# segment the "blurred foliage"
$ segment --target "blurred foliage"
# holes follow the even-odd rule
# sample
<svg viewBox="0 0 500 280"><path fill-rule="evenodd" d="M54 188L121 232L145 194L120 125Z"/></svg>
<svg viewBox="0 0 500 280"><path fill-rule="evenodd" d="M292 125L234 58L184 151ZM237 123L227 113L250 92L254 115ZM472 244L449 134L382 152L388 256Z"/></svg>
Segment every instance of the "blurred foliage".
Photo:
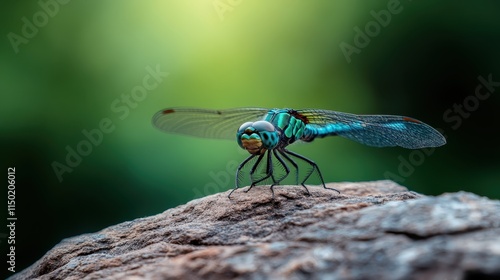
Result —
<svg viewBox="0 0 500 280"><path fill-rule="evenodd" d="M16 166L17 262L17 269L25 268L63 238L98 230L116 223L158 213L197 197L230 189L233 185L233 165L247 157L234 142L192 138L165 134L151 127L151 116L159 110L171 106L218 108L256 106L263 107L320 108L362 114L395 114L412 116L444 131L449 143L421 158L423 152L394 148L370 148L339 138L319 139L310 144L297 144L291 149L317 161L327 182L374 180L392 178L413 190L427 194L464 190L499 199L500 195L498 112L500 87L483 100L473 99L480 76L500 82L499 2L487 1L460 3L453 1L299 1L191 0L185 1L70 1L66 4L50 0L35 1L7 1L1 12L1 33L5 36L0 48L1 93L0 120L3 171L9 166ZM65 164L68 151L88 139L82 131L96 131L103 119L108 119L114 128L69 172L63 174L60 183L52 166L54 162ZM129 96L149 73L147 67L170 73L154 89L147 91L140 101L128 103L121 95ZM357 26L370 41L347 59L340 46L344 43L356 47ZM454 108L463 102L472 111L459 114ZM383 11L396 8L400 11L385 19ZM13 43L12 34L23 37L23 43ZM36 27L36 32L27 27L27 20ZM127 106L128 112L116 110L118 106ZM407 160L412 167L400 167ZM7 239L1 239L3 249Z"/></svg>

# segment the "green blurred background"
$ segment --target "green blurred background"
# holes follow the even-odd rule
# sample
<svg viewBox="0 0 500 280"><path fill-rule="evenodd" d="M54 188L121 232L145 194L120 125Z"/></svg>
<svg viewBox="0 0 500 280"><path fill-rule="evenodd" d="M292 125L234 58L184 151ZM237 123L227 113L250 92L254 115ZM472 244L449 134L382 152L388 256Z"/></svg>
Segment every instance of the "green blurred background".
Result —
<svg viewBox="0 0 500 280"><path fill-rule="evenodd" d="M292 150L317 161L327 182L376 180L391 178L415 191L431 195L463 190L498 199L500 195L498 114L500 87L481 101L474 96L479 76L500 82L500 2L413 1L284 1L211 0L205 1L68 1L43 0L37 1L5 1L1 12L3 41L0 46L2 171L16 166L16 242L17 270L27 267L64 238L95 231L117 223L159 213L198 197L233 188L234 175L226 167L245 158L235 142L195 138L165 134L151 127L151 116L159 110L171 106L187 106L219 109L244 106L307 108L319 108L362 114L394 114L412 116L444 131L449 143L422 158L423 152L394 148L376 149L334 137L293 146ZM86 138L82 132L96 130L103 119L109 119L114 127L88 155L59 181L52 165L55 161L66 165L67 147L74 149ZM122 95L129 96L148 74L147 66L170 74L130 106L122 100ZM341 47L342 42L359 48L346 59ZM357 27L374 36L355 41ZM0 240L4 258L7 251L4 227ZM112 104L128 107L129 113L112 109ZM468 109L460 115L456 110L465 100ZM374 13L385 20L384 25L374 24ZM389 10L394 10L389 21L380 10ZM33 31L23 19L40 26ZM400 167L406 161L413 167Z"/></svg>

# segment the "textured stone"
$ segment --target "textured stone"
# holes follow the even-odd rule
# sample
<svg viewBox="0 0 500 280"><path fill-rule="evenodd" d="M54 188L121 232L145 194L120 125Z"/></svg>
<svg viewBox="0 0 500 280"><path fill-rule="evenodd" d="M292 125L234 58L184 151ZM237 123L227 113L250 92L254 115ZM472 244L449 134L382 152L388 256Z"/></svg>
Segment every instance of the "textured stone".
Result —
<svg viewBox="0 0 500 280"><path fill-rule="evenodd" d="M309 187L312 196L307 196L302 186L276 186L274 201L267 186L255 187L247 193L237 190L229 201L226 192L204 197L153 216L119 224L92 234L86 234L64 240L33 265L11 279L222 279L233 278L256 279L500 279L500 202L464 192L445 194L435 197L420 195L390 181L338 183L327 185L341 191L340 195L333 191L317 187Z"/></svg>

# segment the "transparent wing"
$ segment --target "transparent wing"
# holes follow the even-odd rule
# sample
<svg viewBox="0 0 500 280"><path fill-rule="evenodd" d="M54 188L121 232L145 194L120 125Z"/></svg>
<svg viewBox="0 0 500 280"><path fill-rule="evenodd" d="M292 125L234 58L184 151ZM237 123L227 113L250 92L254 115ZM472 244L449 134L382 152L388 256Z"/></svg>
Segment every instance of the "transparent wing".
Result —
<svg viewBox="0 0 500 280"><path fill-rule="evenodd" d="M338 135L366 145L379 147L396 146L413 149L428 147L435 147L443 145L447 142L442 134L430 126L418 120L409 117L389 115L358 115L326 110L308 109L297 110L298 113L306 118L310 126L317 131L317 137L323 137L329 135Z"/></svg>
<svg viewBox="0 0 500 280"><path fill-rule="evenodd" d="M152 121L153 125L164 132L188 135L205 138L226 139L234 140L238 129L244 122L260 120L264 118L269 109L259 108L240 108L220 110L213 110L197 108L167 108L156 113L153 117Z"/></svg>

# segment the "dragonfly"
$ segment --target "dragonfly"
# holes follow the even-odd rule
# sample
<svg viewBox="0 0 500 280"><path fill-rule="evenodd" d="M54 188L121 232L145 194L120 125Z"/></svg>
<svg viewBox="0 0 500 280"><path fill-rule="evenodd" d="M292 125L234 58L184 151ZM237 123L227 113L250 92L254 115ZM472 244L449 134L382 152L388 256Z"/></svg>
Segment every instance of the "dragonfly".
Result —
<svg viewBox="0 0 500 280"><path fill-rule="evenodd" d="M218 110L180 107L162 109L153 116L152 122L155 127L167 133L180 134L204 138L236 140L239 146L250 154L237 168L236 173L235 186L228 195L229 200L232 193L239 188L242 181L244 168L250 164L249 175L251 183L249 188L245 192L262 182L271 181L270 190L274 199L274 186L280 184L291 172L290 165L295 169L296 185L299 181L299 161L310 166L301 180L300 185L305 188L306 194L311 195L305 184L312 174L316 173L321 181L323 188L341 193L337 189L327 187L317 164L306 157L289 150L288 146L296 142L311 142L317 138L323 138L329 136L340 136L372 147L392 147L396 146L411 149L442 146L447 142L442 134L435 129L421 121L409 117L393 115L359 115L328 110L316 109L272 109L247 107ZM279 168L282 172L274 172Z"/></svg>

